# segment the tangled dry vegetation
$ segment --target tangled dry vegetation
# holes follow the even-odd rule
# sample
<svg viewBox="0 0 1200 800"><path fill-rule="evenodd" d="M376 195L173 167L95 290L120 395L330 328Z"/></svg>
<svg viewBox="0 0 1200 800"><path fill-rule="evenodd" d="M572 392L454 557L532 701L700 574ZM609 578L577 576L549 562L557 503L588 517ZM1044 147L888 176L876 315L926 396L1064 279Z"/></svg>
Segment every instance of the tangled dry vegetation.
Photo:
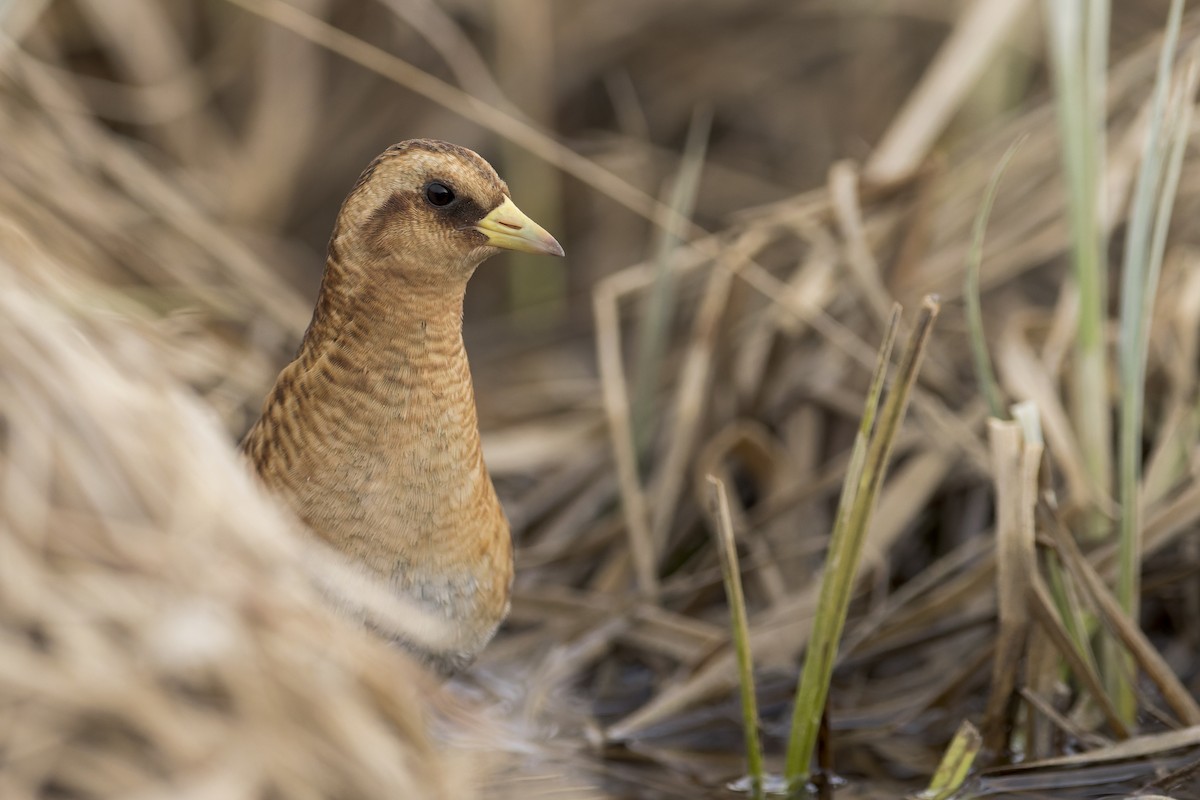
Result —
<svg viewBox="0 0 1200 800"><path fill-rule="evenodd" d="M553 123L574 146L529 153L498 144L498 161L526 211L563 236L570 273L545 265L488 266L472 285L467 327L488 453L520 546L513 618L463 691L520 724L543 769L583 774L615 796L689 797L741 774L734 664L720 572L701 498L708 473L732 485L767 749L781 742L799 657L808 639L833 510L879 337L895 300L911 310L930 292L944 307L876 514L831 694L835 769L886 797L923 786L961 719L974 718L1003 750L1018 727L1026 764L982 776L979 791L1046 791L1064 781L1110 793L1142 790L1196 797L1200 672L1195 411L1200 298L1194 231L1200 172L1186 159L1151 336L1147 402L1143 608L1140 628L1110 612L1111 546L1070 540L1091 497L1065 390L1074 314L1057 135L1033 32L1017 29L982 89L918 81L971 70L930 60L964 31L919 2L839 10L836 4L620 2L581 3L571 16L525 1L522 30L477 2L294 3L359 38L348 42L268 1L159 3L125 0L119 20L105 0L17 4L0 19L0 206L2 210L0 646L0 795L118 797L140 789L205 797L462 796L456 757L429 743L409 667L378 644L331 621L317 605L286 525L244 480L231 447L305 325L333 210L363 163L391 140L431 134L488 151L487 131L545 145L524 121ZM1041 476L1057 502L1038 511L1039 563L1059 559L1077 603L1126 645L1137 668L1139 725L1131 730L1105 709L1034 580L1027 587L1033 624L1018 673L997 671L995 489L1005 490L970 361L961 294L972 220L995 163L1023 135L992 212L984 260L984 324L1007 399L1037 402L1048 445ZM1109 186L1123 198L1133 178L1155 64L1159 5L1117 4L1109 104ZM670 218L653 199L667 176L696 183L694 220L716 233L677 229L687 243L648 245L658 235L627 206ZM375 43L501 110L481 113L443 84L423 84L370 48ZM698 104L712 109L708 154L652 146L705 126ZM1200 16L1186 18L1180 51L1197 44ZM934 153L931 144L952 117L952 145ZM1007 29L966 48L987 56ZM1007 674L1013 700L988 705Z"/></svg>
<svg viewBox="0 0 1200 800"><path fill-rule="evenodd" d="M188 797L463 797L471 788L427 736L426 675L373 637L346 626L326 611L310 582L291 525L259 494L211 412L161 366L171 354L160 344L171 335L100 306L99 286L40 251L25 232L5 223L0 268L0 361L5 367L0 409L3 533L0 539L0 677L0 794L9 798Z"/></svg>

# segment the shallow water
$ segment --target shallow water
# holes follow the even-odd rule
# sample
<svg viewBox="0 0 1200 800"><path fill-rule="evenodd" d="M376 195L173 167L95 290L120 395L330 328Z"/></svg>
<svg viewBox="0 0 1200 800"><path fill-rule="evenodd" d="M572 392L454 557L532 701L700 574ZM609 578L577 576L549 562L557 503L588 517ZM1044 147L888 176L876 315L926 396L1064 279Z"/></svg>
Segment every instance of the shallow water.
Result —
<svg viewBox="0 0 1200 800"><path fill-rule="evenodd" d="M738 704L733 697L681 714L668 722L642 732L636 740L618 744L602 743L601 725L624 714L639 692L633 691L620 702L611 696L596 701L564 682L548 681L546 671L508 663L492 663L451 684L451 694L464 704L448 721L446 736L451 744L502 756L494 759L496 778L489 787L502 797L573 798L627 800L731 800L748 796L730 787L745 775ZM1177 800L1200 800L1200 747L1152 759L1142 759L1077 768L1033 768L1017 766L987 770L972 778L960 797L1093 800L1142 795L1165 795ZM835 762L841 773L833 796L845 800L889 800L921 792L937 763L924 763L941 755L916 732L869 730L857 719L836 727ZM769 749L767 770L782 770L782 722L791 711L775 685L790 686L791 675L762 681L764 743Z"/></svg>

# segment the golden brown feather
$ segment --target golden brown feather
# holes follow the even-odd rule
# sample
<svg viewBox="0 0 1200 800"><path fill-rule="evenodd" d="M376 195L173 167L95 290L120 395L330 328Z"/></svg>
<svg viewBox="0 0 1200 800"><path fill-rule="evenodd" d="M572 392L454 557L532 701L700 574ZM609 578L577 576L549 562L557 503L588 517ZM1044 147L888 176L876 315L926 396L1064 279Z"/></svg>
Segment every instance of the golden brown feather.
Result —
<svg viewBox="0 0 1200 800"><path fill-rule="evenodd" d="M466 282L480 262L503 248L562 255L557 242L513 206L507 187L486 161L470 150L442 142L414 139L390 147L366 169L343 204L335 224L317 305L296 359L283 370L241 446L265 484L284 499L318 536L403 594L445 618L454 630L456 643L446 651L417 653L444 672L462 667L485 645L507 613L513 570L509 528L482 457L473 391L461 327Z"/></svg>

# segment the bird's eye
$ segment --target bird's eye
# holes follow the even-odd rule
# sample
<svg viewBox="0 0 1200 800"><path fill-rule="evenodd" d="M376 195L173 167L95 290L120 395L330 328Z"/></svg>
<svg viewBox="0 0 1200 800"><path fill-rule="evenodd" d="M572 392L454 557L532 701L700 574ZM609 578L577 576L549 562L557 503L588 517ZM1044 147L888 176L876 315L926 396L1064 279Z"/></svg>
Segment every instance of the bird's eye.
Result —
<svg viewBox="0 0 1200 800"><path fill-rule="evenodd" d="M444 184L439 182L433 182L428 185L425 192L428 202L434 206L439 207L443 207L448 205L455 200L455 196L454 191Z"/></svg>

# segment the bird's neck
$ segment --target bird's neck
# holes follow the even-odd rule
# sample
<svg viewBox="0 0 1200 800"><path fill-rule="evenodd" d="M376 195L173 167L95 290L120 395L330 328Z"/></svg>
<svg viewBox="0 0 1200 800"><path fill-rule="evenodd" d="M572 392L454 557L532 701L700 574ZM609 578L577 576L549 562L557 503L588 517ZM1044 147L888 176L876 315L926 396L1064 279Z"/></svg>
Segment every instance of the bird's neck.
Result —
<svg viewBox="0 0 1200 800"><path fill-rule="evenodd" d="M466 357L462 342L462 314L467 278L432 281L414 280L406 276L415 273L396 261L380 259L370 269L347 272L343 267L337 246L331 248L313 318L301 348L301 356L311 350L314 357L329 347L351 351L365 365L401 377L412 370L436 369L465 363Z"/></svg>
<svg viewBox="0 0 1200 800"><path fill-rule="evenodd" d="M400 575L422 548L454 552L454 540L471 532L470 515L502 517L482 456L472 384L461 329L465 280L454 286L406 283L387 263L369 271L371 282L355 283L362 270L347 273L331 258L314 315L296 360L283 370L265 403L262 417L242 444L266 484L292 497L292 505L314 530L387 576ZM392 528L405 535L393 541Z"/></svg>
<svg viewBox="0 0 1200 800"><path fill-rule="evenodd" d="M306 370L306 377L322 383L329 401L357 408L355 417L378 427L368 439L383 447L421 445L432 451L423 456L424 460L446 458L448 472L478 458L480 449L472 382L462 335L462 318L466 281L434 284L405 281L402 270L380 265L388 277L361 286L331 285L341 277L330 264L313 319L297 360L325 367Z"/></svg>

